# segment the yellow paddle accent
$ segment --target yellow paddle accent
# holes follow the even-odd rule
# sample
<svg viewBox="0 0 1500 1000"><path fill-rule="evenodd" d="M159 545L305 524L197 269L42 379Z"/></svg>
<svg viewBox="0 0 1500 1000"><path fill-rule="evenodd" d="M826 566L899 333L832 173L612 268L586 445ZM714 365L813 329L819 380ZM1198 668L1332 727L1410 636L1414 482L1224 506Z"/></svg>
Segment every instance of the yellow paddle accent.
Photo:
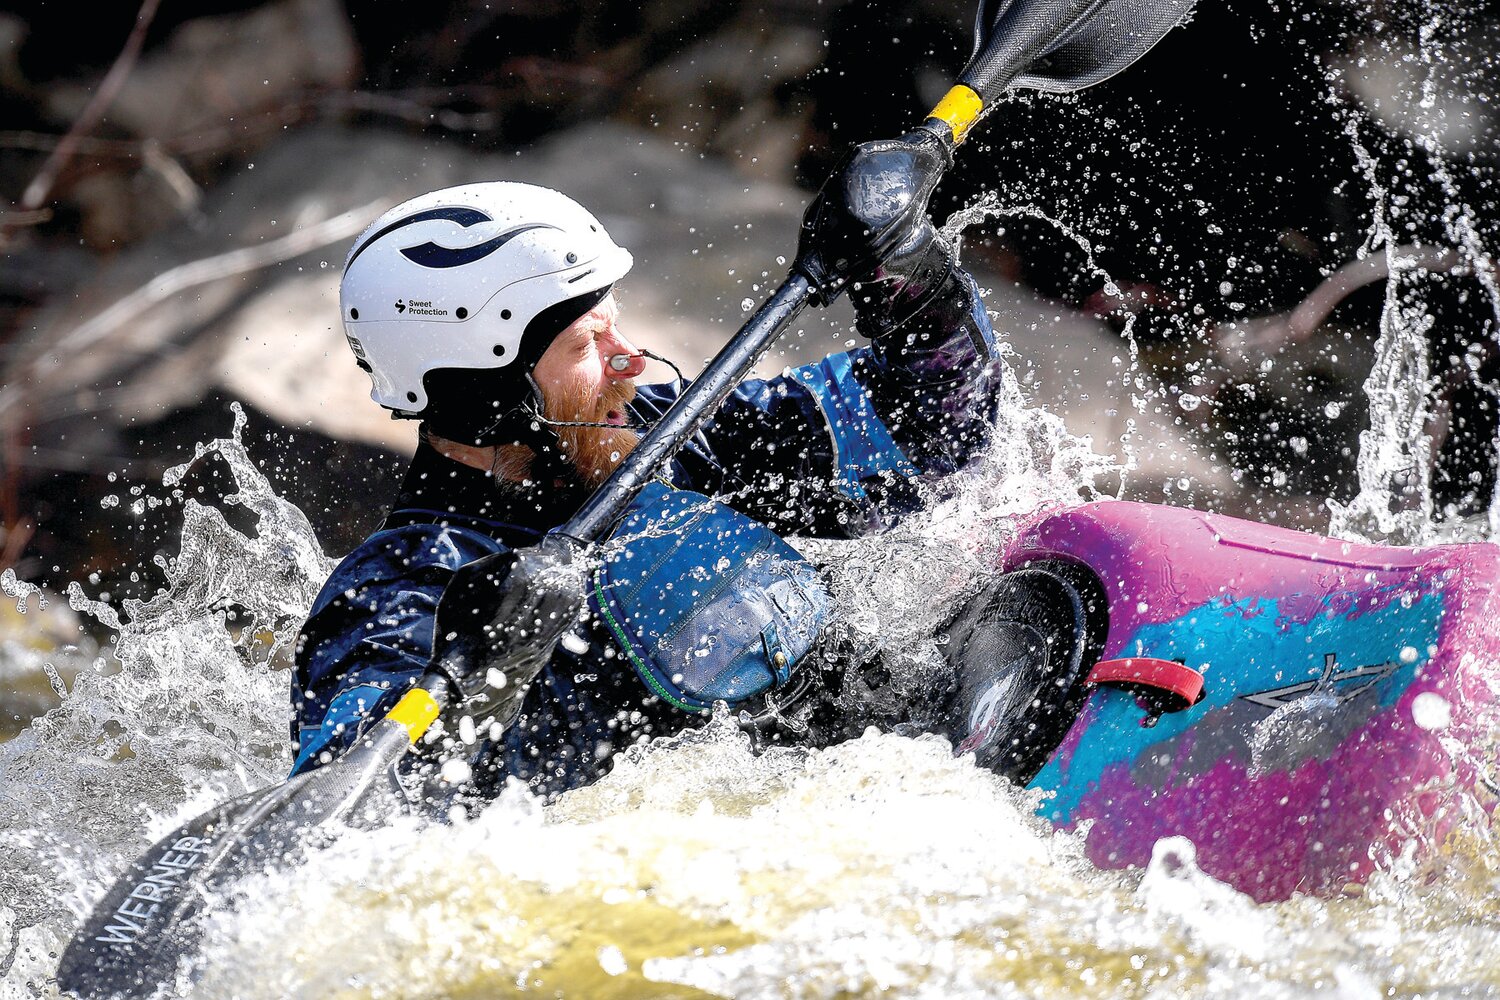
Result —
<svg viewBox="0 0 1500 1000"><path fill-rule="evenodd" d="M955 144L962 142L967 132L978 119L983 109L983 99L972 89L964 85L960 84L952 87L938 104L930 113L928 117L942 121L950 126Z"/></svg>
<svg viewBox="0 0 1500 1000"><path fill-rule="evenodd" d="M439 714L439 706L430 693L423 688L415 688L406 694L388 714L387 719L397 722L407 729L411 742L415 743L427 730Z"/></svg>

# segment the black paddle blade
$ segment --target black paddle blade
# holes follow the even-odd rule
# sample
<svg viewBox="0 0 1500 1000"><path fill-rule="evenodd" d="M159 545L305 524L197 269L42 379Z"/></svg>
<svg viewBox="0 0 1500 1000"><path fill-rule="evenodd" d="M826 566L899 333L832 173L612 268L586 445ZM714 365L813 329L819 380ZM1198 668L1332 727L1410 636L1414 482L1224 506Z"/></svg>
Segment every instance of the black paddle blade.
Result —
<svg viewBox="0 0 1500 1000"><path fill-rule="evenodd" d="M958 79L978 93L987 107L1009 87L1022 87L1059 93L1077 91L1102 82L1130 66L1188 16L1197 0L982 0L976 18L976 51Z"/></svg>
<svg viewBox="0 0 1500 1000"><path fill-rule="evenodd" d="M332 834L331 826L338 822L375 827L401 809L402 797L393 766L411 745L405 727L383 719L344 757L319 769L215 807L159 841L122 875L65 948L57 975L58 987L65 993L92 1000L153 997L175 982L180 962L196 953L201 931L201 918L219 895L241 877L297 860L309 843Z"/></svg>

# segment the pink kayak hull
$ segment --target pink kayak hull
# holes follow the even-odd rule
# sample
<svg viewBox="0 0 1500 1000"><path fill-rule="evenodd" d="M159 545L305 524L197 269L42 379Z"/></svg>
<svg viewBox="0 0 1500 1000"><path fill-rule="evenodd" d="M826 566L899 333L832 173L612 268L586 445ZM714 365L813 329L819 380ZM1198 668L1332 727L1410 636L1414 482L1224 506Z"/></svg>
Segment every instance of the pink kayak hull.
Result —
<svg viewBox="0 0 1500 1000"><path fill-rule="evenodd" d="M1150 723L1132 695L1119 689L1096 689L1060 747L1029 786L1053 793L1038 811L1065 828L1091 821L1086 850L1094 863L1111 868L1145 865L1158 838L1180 834L1194 841L1202 870L1263 901L1287 898L1295 892L1326 894L1360 881L1410 840L1429 850L1450 826L1461 799L1482 786L1481 766L1464 752L1493 738L1500 673L1500 548L1486 543L1413 549L1357 544L1190 510L1126 502L1102 502L1043 516L1021 532L1002 558L1006 570L1039 559L1066 559L1090 567L1107 590L1110 618L1104 657L1144 656L1181 660L1205 673L1205 697L1199 704Z"/></svg>

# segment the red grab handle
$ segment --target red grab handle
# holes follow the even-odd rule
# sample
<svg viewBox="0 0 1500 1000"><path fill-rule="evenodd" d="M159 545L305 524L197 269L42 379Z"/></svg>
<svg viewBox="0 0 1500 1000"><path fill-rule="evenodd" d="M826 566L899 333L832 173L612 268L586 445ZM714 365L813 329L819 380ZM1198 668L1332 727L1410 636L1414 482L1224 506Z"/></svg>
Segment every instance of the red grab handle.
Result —
<svg viewBox="0 0 1500 1000"><path fill-rule="evenodd" d="M1127 657L1098 661L1091 670L1084 683L1092 685L1112 685L1134 690L1151 698L1154 707L1163 712L1174 712L1190 708L1203 698L1204 678L1201 672L1180 662L1149 657Z"/></svg>

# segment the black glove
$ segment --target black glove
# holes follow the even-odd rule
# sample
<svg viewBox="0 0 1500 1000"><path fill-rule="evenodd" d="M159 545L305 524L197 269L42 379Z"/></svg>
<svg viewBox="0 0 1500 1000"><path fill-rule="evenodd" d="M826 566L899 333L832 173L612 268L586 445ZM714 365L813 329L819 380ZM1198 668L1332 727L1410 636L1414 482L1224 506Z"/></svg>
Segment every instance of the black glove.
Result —
<svg viewBox="0 0 1500 1000"><path fill-rule="evenodd" d="M921 256L935 237L927 212L929 199L952 161L952 153L937 134L920 128L898 139L870 142L852 147L840 161L805 215L794 269L814 283L814 298L821 306L835 301L849 282L862 279L895 253Z"/></svg>
<svg viewBox="0 0 1500 1000"><path fill-rule="evenodd" d="M456 695L447 713L453 717L472 716L477 721L491 719L507 726L513 722L529 684L548 661L559 637L576 623L585 600L584 575L576 544L563 536L549 535L533 547L497 553L460 567L444 590L436 614L432 668L446 676Z"/></svg>

